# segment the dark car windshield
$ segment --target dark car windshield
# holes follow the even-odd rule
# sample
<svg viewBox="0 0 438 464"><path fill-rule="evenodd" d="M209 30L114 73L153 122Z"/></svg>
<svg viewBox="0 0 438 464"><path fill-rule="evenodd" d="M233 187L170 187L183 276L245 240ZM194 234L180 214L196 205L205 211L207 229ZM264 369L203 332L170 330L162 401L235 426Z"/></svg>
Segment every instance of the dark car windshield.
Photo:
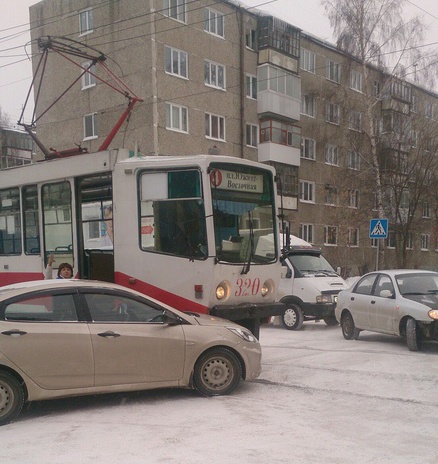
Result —
<svg viewBox="0 0 438 464"><path fill-rule="evenodd" d="M396 281L400 291L401 295L413 295L436 294L438 293L438 274L432 273L414 273L412 274L404 274L396 276Z"/></svg>

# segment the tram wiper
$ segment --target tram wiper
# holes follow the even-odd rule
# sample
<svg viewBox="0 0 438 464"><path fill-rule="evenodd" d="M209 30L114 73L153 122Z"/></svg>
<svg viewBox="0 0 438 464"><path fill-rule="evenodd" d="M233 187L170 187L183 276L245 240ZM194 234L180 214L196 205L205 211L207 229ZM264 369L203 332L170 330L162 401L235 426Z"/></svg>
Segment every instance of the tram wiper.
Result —
<svg viewBox="0 0 438 464"><path fill-rule="evenodd" d="M241 273L241 275L247 274L250 270L251 265L251 261L254 253L254 230L252 216L250 211L248 211L249 225L249 244L248 249L249 251L248 255L248 259L244 264Z"/></svg>

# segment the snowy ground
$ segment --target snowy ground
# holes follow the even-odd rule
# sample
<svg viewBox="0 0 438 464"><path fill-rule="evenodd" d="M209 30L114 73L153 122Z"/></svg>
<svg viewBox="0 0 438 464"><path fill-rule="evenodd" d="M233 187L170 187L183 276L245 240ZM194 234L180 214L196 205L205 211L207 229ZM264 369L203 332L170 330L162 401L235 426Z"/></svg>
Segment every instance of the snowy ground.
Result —
<svg viewBox="0 0 438 464"><path fill-rule="evenodd" d="M263 326L260 337L263 350L263 373L257 381L242 384L234 394L228 397L204 398L191 391L179 390L165 390L51 401L31 404L14 423L0 428L1 463L57 464L72 463L233 464L293 464L409 463L436 464L438 457L435 435L438 425L438 343L427 343L421 353L408 352L403 339L363 332L357 341L344 341L339 327L328 327L323 323L305 323L303 331L291 332L275 326Z"/></svg>

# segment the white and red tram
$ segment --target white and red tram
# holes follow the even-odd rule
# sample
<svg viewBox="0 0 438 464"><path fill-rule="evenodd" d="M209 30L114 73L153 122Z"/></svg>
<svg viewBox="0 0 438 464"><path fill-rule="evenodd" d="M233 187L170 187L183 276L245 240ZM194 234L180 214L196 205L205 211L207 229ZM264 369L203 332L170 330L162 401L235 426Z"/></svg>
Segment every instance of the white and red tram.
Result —
<svg viewBox="0 0 438 464"><path fill-rule="evenodd" d="M78 278L112 281L154 297L179 309L213 314L237 321L258 333L258 324L263 318L282 313L284 307L275 300L280 277L279 244L273 237L278 237L275 172L270 166L231 157L203 155L174 157L159 156L139 157L130 155L129 151L121 149L49 160L0 171L0 285L42 278L50 254L55 256L54 271L61 262L70 262ZM264 247L257 247L260 237L270 235L271 240L263 240Z"/></svg>

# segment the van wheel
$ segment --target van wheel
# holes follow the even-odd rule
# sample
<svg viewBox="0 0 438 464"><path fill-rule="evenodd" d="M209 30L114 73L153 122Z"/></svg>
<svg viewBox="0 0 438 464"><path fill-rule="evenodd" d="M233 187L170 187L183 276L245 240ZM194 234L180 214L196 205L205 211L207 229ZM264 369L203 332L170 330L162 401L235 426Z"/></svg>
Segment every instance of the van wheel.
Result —
<svg viewBox="0 0 438 464"><path fill-rule="evenodd" d="M422 341L421 331L416 322L413 318L409 318L407 322L406 329L406 338L408 349L411 351L421 351Z"/></svg>
<svg viewBox="0 0 438 464"><path fill-rule="evenodd" d="M0 371L0 425L6 424L12 421L20 412L24 403L24 393L21 385L16 378L7 372Z"/></svg>
<svg viewBox="0 0 438 464"><path fill-rule="evenodd" d="M301 330L304 320L304 315L302 310L299 305L295 304L287 304L287 307L282 317L282 321L285 328L289 330Z"/></svg>
<svg viewBox="0 0 438 464"><path fill-rule="evenodd" d="M334 326L338 325L338 322L335 316L327 316L323 318L323 319L326 325L330 326Z"/></svg>

